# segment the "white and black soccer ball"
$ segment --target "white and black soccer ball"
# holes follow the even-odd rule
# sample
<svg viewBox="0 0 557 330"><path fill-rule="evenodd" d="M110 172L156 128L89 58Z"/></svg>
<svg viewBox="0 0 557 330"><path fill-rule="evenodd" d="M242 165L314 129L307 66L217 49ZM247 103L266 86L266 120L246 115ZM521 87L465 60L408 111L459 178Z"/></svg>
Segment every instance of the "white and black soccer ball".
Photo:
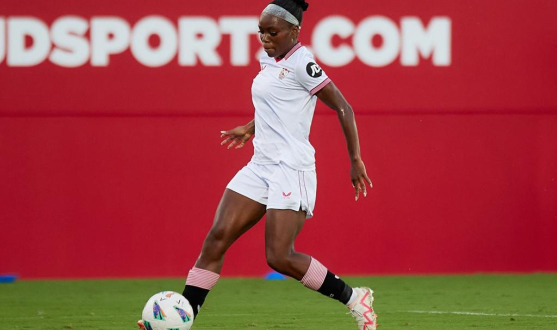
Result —
<svg viewBox="0 0 557 330"><path fill-rule="evenodd" d="M194 316L192 307L186 298L176 292L168 291L164 291L154 295L149 299L144 308L142 314L142 319L146 330L189 330L193 323Z"/></svg>

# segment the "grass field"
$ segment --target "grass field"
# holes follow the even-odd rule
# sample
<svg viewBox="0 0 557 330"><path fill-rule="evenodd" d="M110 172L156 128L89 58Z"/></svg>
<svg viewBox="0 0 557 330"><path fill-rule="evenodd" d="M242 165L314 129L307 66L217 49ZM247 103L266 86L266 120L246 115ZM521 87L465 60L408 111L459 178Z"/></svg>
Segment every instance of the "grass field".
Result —
<svg viewBox="0 0 557 330"><path fill-rule="evenodd" d="M369 285L375 290L375 309L379 316L380 330L397 329L557 329L557 274L534 274L528 275L413 276L403 277L362 277L344 278L352 286ZM182 279L161 279L157 280L97 280L75 281L22 281L10 284L0 284L0 330L14 329L134 329L144 304L153 293L165 290L182 291ZM354 321L341 304L304 288L294 280L268 281L256 279L222 279L213 290L192 329L317 329L322 330L357 329Z"/></svg>

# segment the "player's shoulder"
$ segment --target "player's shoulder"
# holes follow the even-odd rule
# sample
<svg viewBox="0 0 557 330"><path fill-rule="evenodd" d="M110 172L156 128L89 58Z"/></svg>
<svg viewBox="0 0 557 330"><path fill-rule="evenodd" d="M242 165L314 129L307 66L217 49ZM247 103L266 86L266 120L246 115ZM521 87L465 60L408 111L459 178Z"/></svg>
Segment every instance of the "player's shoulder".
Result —
<svg viewBox="0 0 557 330"><path fill-rule="evenodd" d="M297 44L285 57L284 61L278 61L274 58L270 57L264 52L262 51L259 56L259 62L262 67L266 65L284 67L295 71L300 70L305 71L308 66L315 65L316 61L313 55L309 49L301 44Z"/></svg>
<svg viewBox="0 0 557 330"><path fill-rule="evenodd" d="M296 53L295 56L293 53L294 71L296 72L296 76L300 78L305 77L304 79L314 78L319 79L324 75L323 71L315 59L313 55L309 49L305 47L301 47ZM312 81L314 79L309 79Z"/></svg>
<svg viewBox="0 0 557 330"><path fill-rule="evenodd" d="M316 60L310 50L306 47L302 46L297 52L292 55L292 62L294 66L296 71L300 71L304 72L312 69L311 68L316 66L319 67Z"/></svg>
<svg viewBox="0 0 557 330"><path fill-rule="evenodd" d="M291 62L296 63L296 65L299 65L306 64L309 62L314 62L315 60L313 55L310 50L306 47L304 46L300 46L291 56Z"/></svg>

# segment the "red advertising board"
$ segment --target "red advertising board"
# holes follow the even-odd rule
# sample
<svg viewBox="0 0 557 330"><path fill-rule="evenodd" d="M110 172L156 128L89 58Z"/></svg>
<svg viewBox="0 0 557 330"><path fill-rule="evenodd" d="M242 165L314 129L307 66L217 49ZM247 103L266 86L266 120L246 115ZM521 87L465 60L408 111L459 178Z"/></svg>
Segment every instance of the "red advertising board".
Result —
<svg viewBox="0 0 557 330"><path fill-rule="evenodd" d="M86 2L63 0L53 2L4 0L0 6L0 113L4 115L55 114L88 115L111 114L137 115L144 114L250 114L253 110L250 98L251 79L258 71L256 56L260 49L257 33L257 18L266 1L175 1L137 2L105 0ZM300 42L312 48L316 58L359 112L398 112L402 111L457 112L513 111L518 112L553 112L557 105L557 66L553 64L557 45L556 1L548 0L531 2L524 0L492 1L475 0L455 1L373 1L313 1L304 18Z"/></svg>
<svg viewBox="0 0 557 330"><path fill-rule="evenodd" d="M116 0L72 1L1 0L0 9L0 273L15 273L27 278L184 276L196 259L227 181L251 159L251 145L233 151L220 147L219 131L243 124L253 118L250 88L259 67L255 56L261 51L257 35L257 17L268 1L189 1L167 0L144 2ZM317 258L338 274L377 274L557 271L557 67L554 60L557 49L557 0L400 0L352 1L312 0L303 20L301 43L308 46L356 111L362 155L374 186L366 198L354 201L345 142L334 112L317 109L310 138L316 149L318 184L315 217L306 222L295 248ZM240 239L227 254L223 276L261 276L270 270L265 261L263 222Z"/></svg>

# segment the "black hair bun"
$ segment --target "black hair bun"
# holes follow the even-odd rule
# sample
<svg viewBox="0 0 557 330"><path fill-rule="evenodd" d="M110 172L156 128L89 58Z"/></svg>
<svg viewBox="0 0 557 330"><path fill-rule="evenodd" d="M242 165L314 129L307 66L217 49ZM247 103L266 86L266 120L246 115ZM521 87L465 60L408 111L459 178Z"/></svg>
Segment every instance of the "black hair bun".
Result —
<svg viewBox="0 0 557 330"><path fill-rule="evenodd" d="M308 9L309 5L305 0L294 0L294 2L300 6L303 10L304 11L306 11Z"/></svg>

